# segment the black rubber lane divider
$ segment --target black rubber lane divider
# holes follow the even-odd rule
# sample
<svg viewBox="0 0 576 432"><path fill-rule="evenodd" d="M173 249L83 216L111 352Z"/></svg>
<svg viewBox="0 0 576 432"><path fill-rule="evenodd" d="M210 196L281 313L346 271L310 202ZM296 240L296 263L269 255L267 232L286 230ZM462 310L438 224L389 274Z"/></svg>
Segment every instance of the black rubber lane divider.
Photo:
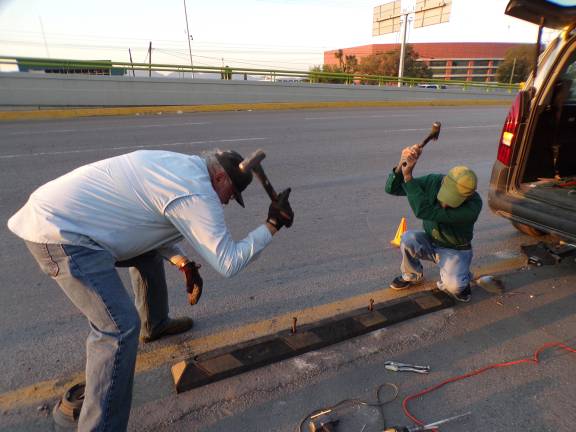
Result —
<svg viewBox="0 0 576 432"><path fill-rule="evenodd" d="M395 300L374 305L371 311L366 308L360 309L317 322L298 327L295 334L291 329L264 337L217 349L174 364L171 369L176 391L180 393L195 388L232 376L333 344L406 320L453 306L455 302L450 296L439 290L421 292Z"/></svg>

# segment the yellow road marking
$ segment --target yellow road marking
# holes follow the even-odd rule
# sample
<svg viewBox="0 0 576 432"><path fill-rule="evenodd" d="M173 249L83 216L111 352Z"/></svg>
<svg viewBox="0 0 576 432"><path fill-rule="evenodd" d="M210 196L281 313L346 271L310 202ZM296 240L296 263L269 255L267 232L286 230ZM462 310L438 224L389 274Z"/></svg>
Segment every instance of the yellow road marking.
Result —
<svg viewBox="0 0 576 432"><path fill-rule="evenodd" d="M407 293L394 291L386 287L379 290L326 304L280 315L270 319L248 324L211 335L185 341L177 345L164 346L149 352L140 353L137 359L136 373L142 373L162 366L168 363L174 363L185 357L209 351L229 345L272 334L291 328L292 322L292 317L297 316L298 325L308 324L343 313L363 307L368 307L370 299L374 299L375 304L431 288L436 284L429 282L412 289ZM72 385L84 379L84 372L79 372L65 379L43 381L12 391L0 394L0 409L7 410L28 406L61 396ZM519 256L511 259L501 260L489 265L471 269L476 277L489 274L494 274L515 269L524 265L525 259Z"/></svg>
<svg viewBox="0 0 576 432"><path fill-rule="evenodd" d="M272 103L234 104L206 105L162 106L123 107L52 109L41 109L29 111L0 111L0 120L16 120L51 119L96 116L120 116L124 115L193 112L235 111L258 110L277 110L356 107L400 107L433 106L498 105L510 105L511 101L507 99L456 99L452 100L394 101L350 101L316 102Z"/></svg>

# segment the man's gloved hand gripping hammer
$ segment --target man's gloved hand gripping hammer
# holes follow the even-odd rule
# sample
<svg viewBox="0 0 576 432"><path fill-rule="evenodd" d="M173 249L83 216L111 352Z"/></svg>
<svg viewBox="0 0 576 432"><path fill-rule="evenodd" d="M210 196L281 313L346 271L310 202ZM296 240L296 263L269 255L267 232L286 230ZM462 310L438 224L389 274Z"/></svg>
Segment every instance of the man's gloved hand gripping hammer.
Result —
<svg viewBox="0 0 576 432"><path fill-rule="evenodd" d="M290 187L279 194L275 191L263 169L261 163L266 156L262 149L256 151L249 157L245 159L240 163L239 168L242 172L247 172L251 170L261 183L270 198L272 202L269 208L268 218L267 222L274 226L278 230L283 226L290 227L293 222L294 214L288 200L291 191Z"/></svg>

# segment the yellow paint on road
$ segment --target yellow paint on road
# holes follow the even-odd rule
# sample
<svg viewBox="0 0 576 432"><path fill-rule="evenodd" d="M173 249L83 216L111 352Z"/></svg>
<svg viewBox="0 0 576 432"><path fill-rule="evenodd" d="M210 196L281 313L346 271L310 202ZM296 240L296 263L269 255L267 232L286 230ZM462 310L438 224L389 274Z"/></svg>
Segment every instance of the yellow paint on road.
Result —
<svg viewBox="0 0 576 432"><path fill-rule="evenodd" d="M279 332L291 328L293 316L297 316L298 326L315 322L364 307L368 307L371 298L376 304L387 301L420 291L428 290L435 287L435 282L428 282L411 289L406 292L399 292L386 288L331 303L283 314L270 319L248 324L211 335L187 340L176 345L169 345L147 352L140 353L137 360L136 373L141 373L183 360L183 358ZM40 403L47 400L60 397L72 385L84 379L84 373L79 372L65 379L43 381L12 391L0 394L0 410L16 409ZM489 274L495 274L513 270L522 267L526 258L519 256L514 258L497 261L489 265L471 269L476 277Z"/></svg>
<svg viewBox="0 0 576 432"><path fill-rule="evenodd" d="M369 107L406 107L429 106L480 106L503 105L507 106L511 104L510 99L459 99L447 100L395 101L344 101L322 102L252 103L240 104L200 105L170 106L112 107L52 109L48 108L24 111L17 110L11 111L0 111L0 120L8 121L21 120L36 120L99 116L153 115L197 112L277 110L336 108Z"/></svg>

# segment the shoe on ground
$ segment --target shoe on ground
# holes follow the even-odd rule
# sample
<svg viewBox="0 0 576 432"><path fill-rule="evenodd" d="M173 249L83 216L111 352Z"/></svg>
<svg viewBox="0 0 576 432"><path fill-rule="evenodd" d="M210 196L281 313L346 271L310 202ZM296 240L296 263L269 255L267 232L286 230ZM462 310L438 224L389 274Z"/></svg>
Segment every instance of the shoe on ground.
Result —
<svg viewBox="0 0 576 432"><path fill-rule="evenodd" d="M458 293L454 293L449 291L444 291L451 296L456 300L460 302L469 302L471 299L471 289L469 285L462 290Z"/></svg>
<svg viewBox="0 0 576 432"><path fill-rule="evenodd" d="M142 342L146 343L154 341L166 336L176 335L190 330L193 326L193 320L188 317L181 317L179 318L169 318L165 324L161 328L150 335L141 337Z"/></svg>
<svg viewBox="0 0 576 432"><path fill-rule="evenodd" d="M395 290L401 290L405 289L410 288L421 283L423 279L423 277L417 280L411 281L404 280L403 276L402 275L398 276L391 282L390 287Z"/></svg>

